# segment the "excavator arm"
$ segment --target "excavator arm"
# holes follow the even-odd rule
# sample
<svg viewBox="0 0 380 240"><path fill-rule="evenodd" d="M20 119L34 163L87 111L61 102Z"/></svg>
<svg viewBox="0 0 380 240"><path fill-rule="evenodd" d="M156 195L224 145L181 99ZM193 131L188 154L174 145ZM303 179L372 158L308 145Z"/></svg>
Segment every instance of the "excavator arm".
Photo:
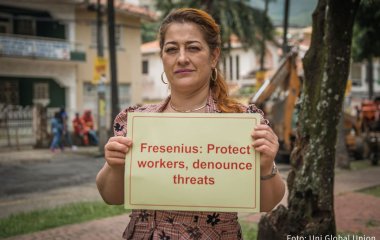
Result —
<svg viewBox="0 0 380 240"><path fill-rule="evenodd" d="M298 75L296 63L297 53L292 51L283 59L274 75L270 78L265 80L263 84L252 98L250 102L255 104L258 106L263 106L271 101L272 108L266 114L274 130L278 136L283 149L289 152L291 149L292 122L295 104L299 95L301 83Z"/></svg>

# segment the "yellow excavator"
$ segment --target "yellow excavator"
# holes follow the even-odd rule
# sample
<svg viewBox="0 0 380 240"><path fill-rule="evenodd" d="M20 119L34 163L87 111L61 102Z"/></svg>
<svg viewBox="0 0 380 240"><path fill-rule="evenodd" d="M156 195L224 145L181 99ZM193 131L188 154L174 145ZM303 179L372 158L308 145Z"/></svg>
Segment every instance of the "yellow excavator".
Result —
<svg viewBox="0 0 380 240"><path fill-rule="evenodd" d="M296 103L300 94L301 80L298 73L296 61L297 61L297 53L293 50L283 59L274 75L270 78L265 80L262 85L250 100L250 103L253 103L265 112L265 118L269 120L273 129L279 138L280 146L280 156L286 156L288 157L293 147L295 123L296 119L295 108Z"/></svg>
<svg viewBox="0 0 380 240"><path fill-rule="evenodd" d="M300 95L302 79L299 74L297 52L292 50L282 61L274 75L264 81L262 85L250 100L250 103L253 103L264 111L265 118L269 120L273 129L279 138L280 148L277 161L289 162L289 156L293 148L298 113L295 107ZM375 134L373 128L362 131L363 126L365 127L363 120L369 119L368 114L379 114L380 107L375 107L371 105L371 111L367 110L367 105L363 101L362 111L359 116L351 116L345 112L344 117L345 143L350 154L356 159L361 159L370 158L377 163L377 151L380 147L372 147L378 145L379 133ZM373 112L377 109L377 112ZM374 135L376 136L374 141Z"/></svg>

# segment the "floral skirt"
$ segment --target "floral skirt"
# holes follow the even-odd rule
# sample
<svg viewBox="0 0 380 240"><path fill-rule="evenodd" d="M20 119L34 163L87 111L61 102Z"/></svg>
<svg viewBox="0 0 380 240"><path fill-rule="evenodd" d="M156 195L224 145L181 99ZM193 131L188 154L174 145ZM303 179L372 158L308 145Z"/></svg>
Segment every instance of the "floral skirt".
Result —
<svg viewBox="0 0 380 240"><path fill-rule="evenodd" d="M238 240L242 239L241 229L237 219L237 213L205 212L175 211L134 210L130 216L131 220L124 233L122 238L137 240Z"/></svg>

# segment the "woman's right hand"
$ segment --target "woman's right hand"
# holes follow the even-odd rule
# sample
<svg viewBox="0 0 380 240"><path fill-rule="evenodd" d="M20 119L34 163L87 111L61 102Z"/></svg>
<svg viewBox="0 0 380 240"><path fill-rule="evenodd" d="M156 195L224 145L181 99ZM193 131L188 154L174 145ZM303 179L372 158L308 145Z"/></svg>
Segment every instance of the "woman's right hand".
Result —
<svg viewBox="0 0 380 240"><path fill-rule="evenodd" d="M104 148L105 152L105 158L107 162L108 165L113 168L114 167L120 167L125 165L125 157L132 145L132 141L130 138L121 136L116 136L110 138Z"/></svg>
<svg viewBox="0 0 380 240"><path fill-rule="evenodd" d="M105 202L109 204L122 204L124 201L124 173L125 159L126 155L129 151L132 145L131 139L127 137L117 136L109 139L104 148L105 152L105 158L106 162L103 167L99 172L96 179L97 186L100 193Z"/></svg>

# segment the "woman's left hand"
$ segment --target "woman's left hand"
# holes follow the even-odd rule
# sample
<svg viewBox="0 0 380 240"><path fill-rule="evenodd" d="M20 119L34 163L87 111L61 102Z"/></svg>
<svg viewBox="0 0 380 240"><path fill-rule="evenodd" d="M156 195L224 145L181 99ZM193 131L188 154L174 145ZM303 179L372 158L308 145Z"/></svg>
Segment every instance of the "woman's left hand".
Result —
<svg viewBox="0 0 380 240"><path fill-rule="evenodd" d="M269 126L264 124L259 124L261 125L257 125L251 135L253 139L252 145L256 151L261 152L260 165L261 175L269 175L272 170L274 160L279 148L278 137Z"/></svg>

